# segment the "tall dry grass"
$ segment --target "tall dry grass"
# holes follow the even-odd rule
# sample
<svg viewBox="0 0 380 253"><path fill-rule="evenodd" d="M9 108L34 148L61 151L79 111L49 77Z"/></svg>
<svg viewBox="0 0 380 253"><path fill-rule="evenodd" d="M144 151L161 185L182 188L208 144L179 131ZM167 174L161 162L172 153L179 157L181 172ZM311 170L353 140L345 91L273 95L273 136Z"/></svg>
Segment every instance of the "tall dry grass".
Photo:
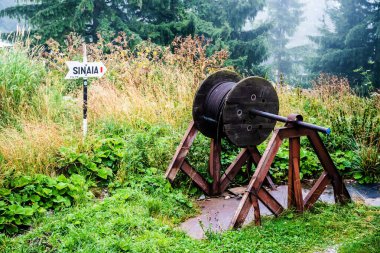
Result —
<svg viewBox="0 0 380 253"><path fill-rule="evenodd" d="M128 39L124 34L120 34L112 43L105 43L101 38L97 44L88 45L89 61L102 61L108 68L107 78L94 80L89 89L89 114L90 120L93 124L106 118L111 118L117 120L127 121L134 124L142 119L152 124L165 123L176 126L191 116L189 113L195 92L201 81L206 75L221 68L228 56L227 51L219 51L210 56L206 56L206 50L210 43L203 38L194 38L188 37L175 39L170 47L160 47L148 42L142 44L132 50L128 46ZM82 52L82 45L79 38L73 35L68 38L65 50L55 41L49 41L50 54L43 54L51 68L61 71L65 68L64 63L71 59L80 59ZM81 94L78 92L74 95L77 101L81 102Z"/></svg>
<svg viewBox="0 0 380 253"><path fill-rule="evenodd" d="M66 136L67 132L58 125L51 122L46 123L29 121L27 122L21 122L20 126L21 130L18 130L13 127L6 127L1 130L0 141L0 153L4 161L0 165L0 178L5 176L10 173L28 174L43 173L49 175L54 175L55 172L54 167L55 163L54 156L57 150L64 145L68 143L64 140L68 140Z"/></svg>
<svg viewBox="0 0 380 253"><path fill-rule="evenodd" d="M225 51L217 52L210 56L206 54L209 43L203 38L177 38L169 47L160 47L146 41L132 50L129 46L129 40L123 33L108 44L100 38L97 43L87 45L89 61L102 61L109 68L105 78L91 81L89 88L89 114L90 138L95 137L105 121L140 127L141 121L151 124L168 124L179 131L183 130L191 119L191 111L194 94L202 80L209 74L222 68L229 54ZM33 89L26 89L21 98L22 103L13 111L8 108L8 115L12 120L4 121L0 130L0 157L1 175L14 171L25 173L54 173L54 158L60 147L81 142L81 115L82 105L81 82L63 80L67 70L65 62L69 60L82 60L82 39L74 35L68 37L65 45L60 45L54 41L48 41L45 48L32 56L25 46L17 45L9 51L0 51L0 59L10 62L17 68L24 68L22 78L12 80L14 73L1 69L8 76L6 81L2 80L0 87L1 99L9 104L16 103L9 87L23 87L24 83L32 85ZM332 127L336 140L330 140L337 147L357 149L363 165L377 170L379 158L379 116L380 106L379 97L361 98L353 94L346 79L322 75L315 81L313 90L302 90L277 85L280 102L280 114L301 113L308 122ZM21 66L11 59L12 54L21 55ZM29 68L38 69L41 75L35 75Z"/></svg>
<svg viewBox="0 0 380 253"><path fill-rule="evenodd" d="M123 122L137 127L141 121L151 124L169 124L176 128L182 127L183 123L190 121L193 96L201 80L209 73L221 68L228 56L227 52L221 51L207 57L206 52L209 42L202 38L177 38L170 47L160 47L147 42L132 50L128 45L128 38L123 33L110 43L105 43L101 38L97 44L88 44L87 48L89 61L102 61L109 68L106 77L98 80L92 80L89 89L89 114L90 138L94 137L104 121ZM28 46L16 43L14 48L0 52L0 58L20 69L22 79L16 82L12 78L16 79L17 73L4 69L7 76L0 86L0 91L5 90L1 98L10 105L18 103L17 111L11 110L12 106L7 106L5 111L11 120L1 117L3 127L0 130L0 177L10 173L39 173L50 174L54 173L55 163L54 159L60 147L76 142L81 143L81 111L82 105L81 82L63 80L67 70L65 62L71 60L82 60L82 39L72 34L67 40L65 46L51 40L47 42L47 47L40 49L38 54L29 55ZM12 93L12 86L20 90L30 84L33 89L24 89L20 96L21 104ZM20 66L12 59L13 54L22 58ZM32 69L37 69L39 74L35 75Z"/></svg>

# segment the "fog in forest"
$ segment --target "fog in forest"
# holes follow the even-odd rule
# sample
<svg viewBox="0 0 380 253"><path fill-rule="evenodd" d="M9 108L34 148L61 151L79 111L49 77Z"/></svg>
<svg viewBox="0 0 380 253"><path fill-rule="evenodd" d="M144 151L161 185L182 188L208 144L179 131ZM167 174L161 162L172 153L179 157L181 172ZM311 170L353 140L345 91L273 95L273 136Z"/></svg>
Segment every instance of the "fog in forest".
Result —
<svg viewBox="0 0 380 253"><path fill-rule="evenodd" d="M322 24L321 20L323 19L324 11L326 4L326 0L302 0L301 2L306 4L303 9L304 13L303 16L305 19L299 26L294 35L291 39L291 41L288 46L289 47L297 46L306 44L310 43L308 36L311 35L319 35L318 28Z"/></svg>
<svg viewBox="0 0 380 253"><path fill-rule="evenodd" d="M17 29L17 20L13 20L8 18L0 18L0 33L4 33L14 31ZM15 4L16 1L14 0L1 0L0 3L0 10L4 9L11 6Z"/></svg>

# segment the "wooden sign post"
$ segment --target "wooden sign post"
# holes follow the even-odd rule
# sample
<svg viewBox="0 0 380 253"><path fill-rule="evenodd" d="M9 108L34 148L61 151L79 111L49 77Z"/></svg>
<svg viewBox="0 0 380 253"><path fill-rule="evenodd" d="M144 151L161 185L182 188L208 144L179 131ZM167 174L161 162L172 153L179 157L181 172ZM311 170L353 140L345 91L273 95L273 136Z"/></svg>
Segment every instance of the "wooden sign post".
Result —
<svg viewBox="0 0 380 253"><path fill-rule="evenodd" d="M101 62L87 62L87 55L86 44L83 44L83 62L74 61L70 61L66 62L69 69L69 71L64 79L76 79L83 78L83 136L86 137L88 130L87 112L88 106L88 78L92 77L99 78L103 77L107 70L106 66Z"/></svg>

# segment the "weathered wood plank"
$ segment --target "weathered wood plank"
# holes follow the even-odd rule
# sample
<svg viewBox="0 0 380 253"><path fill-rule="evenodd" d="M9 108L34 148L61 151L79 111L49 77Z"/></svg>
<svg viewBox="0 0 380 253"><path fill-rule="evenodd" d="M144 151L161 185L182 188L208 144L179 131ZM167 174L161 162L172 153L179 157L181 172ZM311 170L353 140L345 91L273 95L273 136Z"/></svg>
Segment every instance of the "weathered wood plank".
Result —
<svg viewBox="0 0 380 253"><path fill-rule="evenodd" d="M250 150L251 158L252 158L255 165L257 168L258 163L260 162L261 156L260 152L259 151L256 146L252 146L254 147L248 147L249 152ZM271 189L275 190L276 188L276 187L273 181L270 176L271 175L267 175L265 181L265 182Z"/></svg>
<svg viewBox="0 0 380 253"><path fill-rule="evenodd" d="M308 138L324 169L328 174L331 180L332 185L334 190L334 195L336 203L340 203L343 204L351 201L351 198L348 192L341 176L338 171L329 154L319 134L315 131L309 131Z"/></svg>
<svg viewBox="0 0 380 253"><path fill-rule="evenodd" d="M204 178L194 169L192 167L187 161L184 161L181 167L181 170L190 177L195 184L207 195L210 195L211 193L210 186Z"/></svg>
<svg viewBox="0 0 380 253"><path fill-rule="evenodd" d="M256 226L261 226L261 217L259 205L258 198L255 196L251 196L252 200L252 206L254 210L254 221Z"/></svg>
<svg viewBox="0 0 380 253"><path fill-rule="evenodd" d="M212 139L211 142L210 153L209 164L209 168L210 174L213 179L211 195L217 195L221 193L220 185L220 181L221 175L220 176L221 166L221 142L220 138L219 140Z"/></svg>
<svg viewBox="0 0 380 253"><path fill-rule="evenodd" d="M258 197L267 208L276 216L280 215L284 210L284 209L280 203L264 188L262 187L258 193Z"/></svg>
<svg viewBox="0 0 380 253"><path fill-rule="evenodd" d="M307 129L302 127L297 127L283 127L278 129L279 131L279 135L281 139L285 139L294 138L300 137L308 135L312 130Z"/></svg>
<svg viewBox="0 0 380 253"><path fill-rule="evenodd" d="M314 185L311 189L309 193L307 195L304 200L304 209L306 210L311 208L319 198L323 192L326 188L326 187L330 182L330 180L327 172L323 172L322 174Z"/></svg>
<svg viewBox="0 0 380 253"><path fill-rule="evenodd" d="M242 166L246 163L250 155L249 151L246 149L242 149L242 150L236 158L234 162L228 167L221 179L220 189L222 193L223 192L225 191L230 183L235 177L240 170Z"/></svg>
<svg viewBox="0 0 380 253"><path fill-rule="evenodd" d="M252 199L249 194L244 194L240 202L237 210L230 224L230 228L237 228L241 226L244 222L248 214L252 204Z"/></svg>
<svg viewBox="0 0 380 253"><path fill-rule="evenodd" d="M278 150L282 142L282 140L279 135L279 131L275 130L266 150L263 155L262 159L261 159L253 176L247 188L247 192L243 196L242 200L240 202L237 210L231 222L232 227L236 228L241 226L246 218L249 211L251 205L247 204L249 197L248 197L251 192L257 192L262 186L264 180L268 173L269 169Z"/></svg>
<svg viewBox="0 0 380 253"><path fill-rule="evenodd" d="M194 124L194 122L191 122L181 142L178 147L174 156L166 171L165 176L171 183L173 183L176 176L189 151L191 146L194 141L198 131L197 130Z"/></svg>
<svg viewBox="0 0 380 253"><path fill-rule="evenodd" d="M289 138L289 170L288 193L288 207L295 208L297 212L303 212L302 185L301 187L300 172L300 137L294 138Z"/></svg>

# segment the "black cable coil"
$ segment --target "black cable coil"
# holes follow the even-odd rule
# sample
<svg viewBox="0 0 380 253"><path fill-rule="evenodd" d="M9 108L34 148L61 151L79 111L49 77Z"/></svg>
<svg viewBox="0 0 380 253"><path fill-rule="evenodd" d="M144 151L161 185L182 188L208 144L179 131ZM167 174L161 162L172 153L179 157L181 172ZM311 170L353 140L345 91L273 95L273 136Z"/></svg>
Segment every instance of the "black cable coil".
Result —
<svg viewBox="0 0 380 253"><path fill-rule="evenodd" d="M224 105L225 103L225 99L228 94L230 91L236 84L235 82L221 82L214 86L212 90L209 92L205 101L205 109L206 107L205 115L205 119L214 124L216 128L221 125L220 122ZM220 129L215 129L215 131L216 131Z"/></svg>

